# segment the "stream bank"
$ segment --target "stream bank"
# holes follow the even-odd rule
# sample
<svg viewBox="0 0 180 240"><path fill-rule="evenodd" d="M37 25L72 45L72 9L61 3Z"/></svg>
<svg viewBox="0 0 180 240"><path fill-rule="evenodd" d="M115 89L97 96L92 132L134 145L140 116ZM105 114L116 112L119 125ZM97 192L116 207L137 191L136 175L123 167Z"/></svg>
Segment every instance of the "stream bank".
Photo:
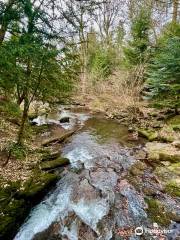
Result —
<svg viewBox="0 0 180 240"><path fill-rule="evenodd" d="M179 158L179 151L176 145L170 144L173 148L172 153L176 150L176 158L172 157L172 154L167 153L166 144L155 150L154 146L160 147L159 142L147 142L141 137L134 137L134 132L129 131L127 127L112 119L107 119L101 114L93 114L87 111L79 110L65 109L63 114L69 116L70 121L66 122L66 129L71 130L71 124L74 117L81 120L80 128L72 136L67 139L61 147L61 154L71 162L70 166L60 173L61 178L57 183L55 187L31 212L29 216L20 229L14 240L41 239L66 239L70 240L87 239L96 240L125 239L141 239L135 234L136 227L143 227L143 229L160 230L155 232L147 231L141 238L142 239L177 239L179 233L180 209L180 200L178 194L178 185L174 187L175 191L168 191L168 186L169 182L164 182L164 176L160 177L159 168L165 169L165 164L163 166L161 149L166 157L166 167L172 168L172 164L178 164ZM178 166L173 165L176 173L176 181L179 177ZM150 151L156 151L156 159L150 156ZM53 149L56 144L50 141ZM51 118L47 117L46 121L51 122Z"/></svg>
<svg viewBox="0 0 180 240"><path fill-rule="evenodd" d="M164 149L169 144L178 151L177 139L175 143L162 143L161 148L155 150L153 146L161 146L155 142L147 143L144 139L137 136L137 131L129 124L129 128L112 119L106 119L102 113L95 114L82 108L78 108L72 109L68 106L61 110L48 116L43 116L36 119L37 126L32 126L36 131L34 140L36 145L35 152L41 152L37 160L31 170L38 166L38 175L42 173L56 176L49 186L53 187L51 191L46 196L42 202L39 201L49 189L45 184L45 191L41 196L35 198L39 203L31 212L29 216L17 235L15 239L73 239L124 239L123 234L131 232L129 239L140 239L134 235L134 227L143 226L152 229L154 223L158 223L158 228L162 229L167 228L169 229L177 227L172 232L172 239L176 239L179 219L179 192L178 188L179 170L178 156L172 164L171 157L162 162L162 153L160 156L156 153L163 149L163 153L168 153ZM66 117L66 121L60 123L58 119ZM163 239L170 239L170 235L165 234ZM22 205L14 211L24 210ZM24 181L23 185L29 181L29 176ZM152 154L147 151L149 144ZM174 181L169 183L171 177L174 176ZM11 219L11 223L16 222L18 219ZM43 186L44 178L38 186ZM146 235L143 239L149 239L150 235ZM11 199L15 200L18 195L14 195ZM26 197L25 205L29 204ZM68 139L62 138L62 136L68 136ZM166 176L167 181L164 181L164 176ZM70 162L70 166L68 166L68 158ZM54 181L58 181L55 187ZM153 158L154 151L156 158ZM62 162L63 167L59 168ZM170 152L174 153L174 149ZM169 172L169 179L167 176ZM26 213L21 219L25 217Z"/></svg>

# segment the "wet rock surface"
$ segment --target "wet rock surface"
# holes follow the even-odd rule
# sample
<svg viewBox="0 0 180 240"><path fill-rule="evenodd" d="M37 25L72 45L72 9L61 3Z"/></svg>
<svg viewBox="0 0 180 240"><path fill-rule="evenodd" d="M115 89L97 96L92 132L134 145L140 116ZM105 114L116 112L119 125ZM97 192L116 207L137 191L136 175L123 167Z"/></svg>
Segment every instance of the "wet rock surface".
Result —
<svg viewBox="0 0 180 240"><path fill-rule="evenodd" d="M141 145L137 146L138 152L128 145L124 146L125 138L127 142L127 138L128 131L113 122L110 128L111 120L103 121L96 119L96 121L89 119L81 130L72 136L62 149L62 156L69 159L71 165L61 173L61 178L54 189L45 197L43 201L32 210L27 220L22 226L14 239L19 240L61 239L66 240L108 240L113 239L117 240L126 239L136 240L141 239L175 239L180 233L178 224L180 212L180 200L177 195L169 194L166 190L167 186L163 182L163 178L158 173L158 169L150 165L146 161L147 155ZM135 234L136 227L143 228L143 235L141 236ZM178 164L171 161L167 167L174 169L172 164ZM180 176L175 166L175 170L176 180ZM155 154L158 160L161 158L156 150ZM159 230L159 232L153 233L147 230ZM169 232L163 232L164 229L173 230ZM171 148L177 148L171 144ZM117 131L122 132L117 135Z"/></svg>

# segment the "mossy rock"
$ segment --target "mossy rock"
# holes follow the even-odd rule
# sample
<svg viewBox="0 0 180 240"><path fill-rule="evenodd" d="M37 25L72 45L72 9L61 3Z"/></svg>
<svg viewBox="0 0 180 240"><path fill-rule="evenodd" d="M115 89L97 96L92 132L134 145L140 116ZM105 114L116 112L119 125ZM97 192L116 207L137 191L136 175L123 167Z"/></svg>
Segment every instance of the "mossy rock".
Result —
<svg viewBox="0 0 180 240"><path fill-rule="evenodd" d="M180 197L180 181L176 181L172 180L168 182L165 187L165 191L171 195L171 196L176 197Z"/></svg>
<svg viewBox="0 0 180 240"><path fill-rule="evenodd" d="M57 175L50 173L39 173L37 172L32 178L25 182L21 191L19 194L19 196L24 198L27 199L33 199L36 195L37 197L46 192L53 183L58 179Z"/></svg>
<svg viewBox="0 0 180 240"><path fill-rule="evenodd" d="M70 131L65 131L67 132L62 133L58 136L49 137L49 138L42 141L42 146L45 146L46 147L50 145L55 142L60 143L64 142L64 141L75 133L75 130L68 130Z"/></svg>
<svg viewBox="0 0 180 240"><path fill-rule="evenodd" d="M24 218L26 214L27 210L25 203L25 201L21 199L21 200L12 199L6 206L5 205L2 211L1 209L0 220L0 239L12 239L11 237L13 233L15 233L18 227L19 228L20 226L20 222L25 219Z"/></svg>
<svg viewBox="0 0 180 240"><path fill-rule="evenodd" d="M128 181L137 191L141 192L141 190L143 186L143 185L139 178L138 179L138 175L134 175L130 173L131 174L128 174L126 178Z"/></svg>
<svg viewBox="0 0 180 240"><path fill-rule="evenodd" d="M130 169L130 172L131 174L137 176L135 175L139 176L144 174L144 170L146 169L146 164L140 161L137 161L135 164L134 163Z"/></svg>
<svg viewBox="0 0 180 240"><path fill-rule="evenodd" d="M51 152L49 151L48 153L48 151L44 153L42 157L42 162L50 160L49 161L56 159L60 156L60 151Z"/></svg>
<svg viewBox="0 0 180 240"><path fill-rule="evenodd" d="M176 197L180 197L180 162L178 163L174 163L167 166L163 166L159 167L156 168L155 173L161 181L164 188L165 192L171 195L172 196Z"/></svg>
<svg viewBox="0 0 180 240"><path fill-rule="evenodd" d="M172 164L169 166L168 165L168 169L175 174L176 174L180 176L180 162Z"/></svg>
<svg viewBox="0 0 180 240"><path fill-rule="evenodd" d="M146 198L145 200L148 205L148 207L147 212L152 221L157 223L162 226L166 226L166 227L170 225L172 219L173 220L177 217L174 214L168 211L167 210L165 206L158 200L153 198Z"/></svg>
<svg viewBox="0 0 180 240"><path fill-rule="evenodd" d="M56 181L58 177L54 174L47 173L43 173L39 170L35 170L33 175L31 179L27 180L23 185L19 182L4 182L3 179L0 179L1 186L0 189L0 240L11 240L26 217L29 212L31 207L38 202Z"/></svg>
<svg viewBox="0 0 180 240"><path fill-rule="evenodd" d="M173 129L171 126L166 125L159 131L158 135L158 139L163 142L172 142L176 140L177 136L176 136L177 134Z"/></svg>
<svg viewBox="0 0 180 240"><path fill-rule="evenodd" d="M42 170L49 170L54 169L56 168L65 166L69 164L70 163L69 159L65 158L62 158L60 157L54 160L48 161L46 161L41 163L40 166Z"/></svg>
<svg viewBox="0 0 180 240"><path fill-rule="evenodd" d="M163 152L159 154L159 159L162 161L168 161L173 163L177 163L176 162L178 163L180 160L180 152L178 153L173 152L175 153L167 153Z"/></svg>
<svg viewBox="0 0 180 240"><path fill-rule="evenodd" d="M26 216L27 208L25 202L23 199L16 199L16 197L20 187L20 182L9 182L7 183L6 183L4 188L4 184L1 184L0 193L0 239L4 239L9 240L7 239L12 239L12 236L16 231L19 227L22 220L24 220L25 214Z"/></svg>
<svg viewBox="0 0 180 240"><path fill-rule="evenodd" d="M169 164L171 165L164 167L166 166L161 166L156 168L155 173L157 176L165 182L170 180L179 178L180 176L180 163L176 163L172 164Z"/></svg>
<svg viewBox="0 0 180 240"><path fill-rule="evenodd" d="M140 136L144 137L150 141L153 141L157 139L158 137L158 133L155 131L148 129L139 129L138 132Z"/></svg>
<svg viewBox="0 0 180 240"><path fill-rule="evenodd" d="M177 115L167 121L167 124L171 126L175 131L179 131L180 129L180 115Z"/></svg>
<svg viewBox="0 0 180 240"><path fill-rule="evenodd" d="M150 142L146 144L146 150L148 154L148 158L151 160L156 161L166 161L175 162L179 162L180 158L180 153L179 149L174 146L170 144L164 143L154 142L152 143Z"/></svg>
<svg viewBox="0 0 180 240"><path fill-rule="evenodd" d="M167 123L170 125L175 125L180 124L180 115L177 115L173 117L168 120Z"/></svg>

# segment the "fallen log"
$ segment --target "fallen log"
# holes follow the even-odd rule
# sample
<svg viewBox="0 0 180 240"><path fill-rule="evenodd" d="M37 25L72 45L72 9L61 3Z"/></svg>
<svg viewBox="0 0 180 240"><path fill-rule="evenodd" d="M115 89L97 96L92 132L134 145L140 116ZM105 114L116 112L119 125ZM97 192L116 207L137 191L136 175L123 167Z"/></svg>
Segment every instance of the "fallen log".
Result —
<svg viewBox="0 0 180 240"><path fill-rule="evenodd" d="M66 139L74 134L76 130L71 130L73 131L69 131L60 136L50 137L52 138L46 139L42 142L42 146L47 146L53 143L58 142L56 143L61 143L65 141Z"/></svg>
<svg viewBox="0 0 180 240"><path fill-rule="evenodd" d="M51 170L59 167L63 167L69 164L70 163L69 159L60 157L54 160L44 162L43 161L40 165L41 170L48 171L46 170Z"/></svg>

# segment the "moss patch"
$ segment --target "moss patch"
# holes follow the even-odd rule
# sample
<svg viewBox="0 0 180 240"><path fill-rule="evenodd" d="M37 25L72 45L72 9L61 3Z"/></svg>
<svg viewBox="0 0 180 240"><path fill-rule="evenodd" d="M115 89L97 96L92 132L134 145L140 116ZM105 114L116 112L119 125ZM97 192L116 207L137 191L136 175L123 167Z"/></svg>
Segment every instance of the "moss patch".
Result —
<svg viewBox="0 0 180 240"><path fill-rule="evenodd" d="M167 122L173 129L177 131L180 130L180 115L178 115L172 118Z"/></svg>
<svg viewBox="0 0 180 240"><path fill-rule="evenodd" d="M131 174L137 176L135 175L139 176L144 174L144 169L145 171L146 166L143 162L139 161L138 161L134 164L133 164L130 170L130 172Z"/></svg>
<svg viewBox="0 0 180 240"><path fill-rule="evenodd" d="M157 132L150 129L139 129L138 131L139 135L140 135L146 138L150 141L153 141L157 139L158 137L158 133Z"/></svg>
<svg viewBox="0 0 180 240"><path fill-rule="evenodd" d="M165 187L165 191L171 195L171 196L176 197L180 197L180 184L179 184L175 181L171 180L173 181L168 182Z"/></svg>
<svg viewBox="0 0 180 240"><path fill-rule="evenodd" d="M16 199L17 192L19 191L20 183L18 182L9 182L5 184L5 186L4 187L2 182L1 181L0 196L0 239L12 239L12 236L19 227L20 222L23 220L27 210L26 205L24 199Z"/></svg>
<svg viewBox="0 0 180 240"><path fill-rule="evenodd" d="M28 180L22 185L21 181L15 182L6 182L2 179L0 179L1 188L0 186L0 239L5 240L3 239L9 240L13 239L14 234L15 234L29 212L31 207L35 204L40 201L40 200L49 189L56 181L58 177L54 174L48 173L43 173L38 169L33 172L32 178Z"/></svg>
<svg viewBox="0 0 180 240"><path fill-rule="evenodd" d="M179 149L170 144L164 143L154 142L150 142L146 144L146 149L148 154L148 158L151 160L158 161L166 161L175 162L179 162L180 158L180 153Z"/></svg>
<svg viewBox="0 0 180 240"><path fill-rule="evenodd" d="M169 225L174 217L174 215L166 210L165 206L158 200L151 198L146 198L145 200L148 205L148 209L147 212L152 221L157 223L161 225L162 226L169 226Z"/></svg>
<svg viewBox="0 0 180 240"><path fill-rule="evenodd" d="M64 158L60 158L62 157L58 158L54 160L42 162L40 166L42 170L48 170L53 169L55 168L64 166L70 163L69 160L70 159Z"/></svg>
<svg viewBox="0 0 180 240"><path fill-rule="evenodd" d="M22 189L19 194L22 197L30 199L37 195L37 196L40 195L48 190L51 185L57 180L57 176L55 174L49 173L41 173L37 171L32 178L25 182Z"/></svg>
<svg viewBox="0 0 180 240"><path fill-rule="evenodd" d="M16 230L20 225L19 223L23 220L27 210L26 208L24 200L20 200L12 199L7 206L2 209L0 216L0 239L11 239L10 237Z"/></svg>

